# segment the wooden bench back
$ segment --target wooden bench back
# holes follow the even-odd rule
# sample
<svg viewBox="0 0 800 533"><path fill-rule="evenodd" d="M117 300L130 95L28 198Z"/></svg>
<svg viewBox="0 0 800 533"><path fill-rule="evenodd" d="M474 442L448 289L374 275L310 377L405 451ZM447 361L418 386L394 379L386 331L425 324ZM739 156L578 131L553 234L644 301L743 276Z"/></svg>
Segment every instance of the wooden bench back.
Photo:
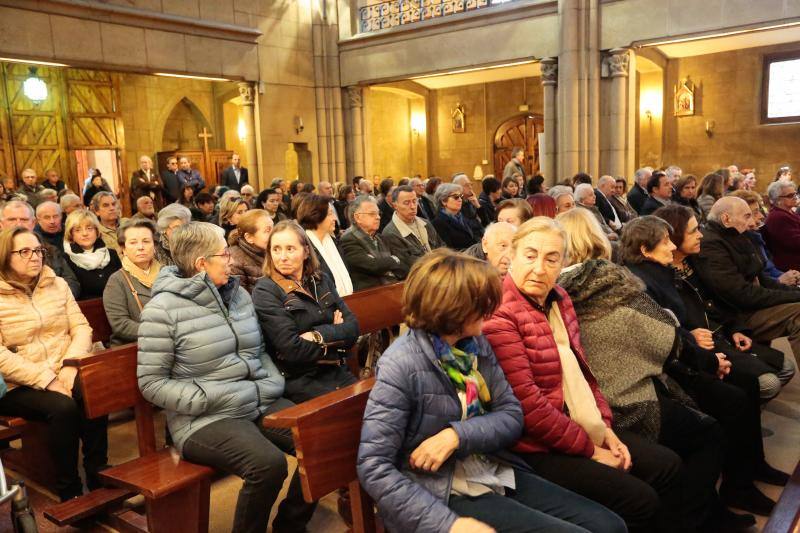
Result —
<svg viewBox="0 0 800 533"><path fill-rule="evenodd" d="M137 363L137 344L128 344L92 354L83 358L65 360L64 365L78 367L84 399L84 406L87 417L93 418L132 408L135 410L139 452L143 456L156 450L154 424L152 406L141 396L136 375Z"/></svg>
<svg viewBox="0 0 800 533"><path fill-rule="evenodd" d="M342 299L357 318L361 335L372 333L403 323L404 319L402 312L402 296L404 288L404 283L395 283L356 292Z"/></svg>
<svg viewBox="0 0 800 533"><path fill-rule="evenodd" d="M93 342L102 342L108 346L112 332L111 327L108 321L101 297L93 299L78 301L78 305L92 328L93 332Z"/></svg>

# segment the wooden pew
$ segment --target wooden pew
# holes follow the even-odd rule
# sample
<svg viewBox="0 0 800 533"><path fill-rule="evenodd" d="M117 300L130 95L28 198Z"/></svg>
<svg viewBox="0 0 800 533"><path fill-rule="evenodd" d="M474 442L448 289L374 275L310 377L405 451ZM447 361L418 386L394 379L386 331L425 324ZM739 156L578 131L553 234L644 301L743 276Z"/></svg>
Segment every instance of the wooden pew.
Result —
<svg viewBox="0 0 800 533"><path fill-rule="evenodd" d="M108 321L103 305L102 298L93 299L78 301L78 305L92 328L93 332L93 342L102 342L107 347L112 333L111 327Z"/></svg>
<svg viewBox="0 0 800 533"><path fill-rule="evenodd" d="M211 468L183 461L173 448L157 448L152 406L141 397L136 376L137 344L129 344L100 352L83 358L66 360L65 365L77 367L83 388L86 416L93 418L134 407L138 446L140 457L101 472L100 477L110 488L97 491L47 510L45 516L58 525L66 525L105 510L111 526L123 530L148 531L152 533L168 532L191 533L208 531ZM145 515L118 508L121 501L133 494L142 494L145 499Z"/></svg>
<svg viewBox="0 0 800 533"><path fill-rule="evenodd" d="M359 484L355 468L363 415L367 400L375 379L370 378L357 383L284 410L264 418L264 426L291 429L293 436L304 496L307 501L315 501L339 488L348 487L353 521L353 530L357 533L370 533L376 531L376 522L372 500ZM404 284L398 283L357 292L343 299L357 318L361 334L372 333L401 324L404 319L401 308ZM357 361L357 354L354 348L349 361Z"/></svg>
<svg viewBox="0 0 800 533"><path fill-rule="evenodd" d="M790 480L782 491L780 498L763 530L763 533L795 533L800 532L800 463L799 461Z"/></svg>

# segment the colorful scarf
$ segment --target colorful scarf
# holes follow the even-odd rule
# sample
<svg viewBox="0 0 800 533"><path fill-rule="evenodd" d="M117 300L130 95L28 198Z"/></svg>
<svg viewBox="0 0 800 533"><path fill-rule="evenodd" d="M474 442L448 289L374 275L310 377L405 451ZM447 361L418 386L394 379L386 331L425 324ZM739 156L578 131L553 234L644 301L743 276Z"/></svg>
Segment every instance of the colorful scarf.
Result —
<svg viewBox="0 0 800 533"><path fill-rule="evenodd" d="M481 415L486 412L486 406L491 402L491 395L484 379L477 369L477 343L473 337L459 342L456 346L451 346L436 335L432 335L434 351L440 364L458 391L463 394L464 419L468 419L474 416Z"/></svg>

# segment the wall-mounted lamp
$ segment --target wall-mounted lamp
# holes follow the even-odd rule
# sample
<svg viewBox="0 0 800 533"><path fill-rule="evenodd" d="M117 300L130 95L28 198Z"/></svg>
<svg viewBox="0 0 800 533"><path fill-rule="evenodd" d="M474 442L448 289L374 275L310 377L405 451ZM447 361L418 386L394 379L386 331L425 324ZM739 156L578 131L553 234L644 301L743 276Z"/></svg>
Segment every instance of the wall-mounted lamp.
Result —
<svg viewBox="0 0 800 533"><path fill-rule="evenodd" d="M297 134L301 134L304 130L304 126L302 117L298 116L295 116L294 121L295 129Z"/></svg>
<svg viewBox="0 0 800 533"><path fill-rule="evenodd" d="M37 76L37 67L29 67L30 76L23 82L23 93L27 98L36 104L39 104L47 99L48 92L47 87L45 82Z"/></svg>
<svg viewBox="0 0 800 533"><path fill-rule="evenodd" d="M653 120L661 117L663 108L663 94L661 88L649 88L640 92L640 115L648 120L652 124Z"/></svg>
<svg viewBox="0 0 800 533"><path fill-rule="evenodd" d="M651 110L647 109L644 113L645 116L651 123L653 119L653 114Z"/></svg>
<svg viewBox="0 0 800 533"><path fill-rule="evenodd" d="M710 138L713 136L715 127L715 121L711 120L705 122L705 131L706 135Z"/></svg>
<svg viewBox="0 0 800 533"><path fill-rule="evenodd" d="M426 118L424 114L416 112L412 112L410 119L410 125L411 131L414 136L418 136L426 131Z"/></svg>
<svg viewBox="0 0 800 533"><path fill-rule="evenodd" d="M244 142L246 138L247 134L247 129L244 120L240 119L238 120L237 131L237 135L240 141L240 142Z"/></svg>

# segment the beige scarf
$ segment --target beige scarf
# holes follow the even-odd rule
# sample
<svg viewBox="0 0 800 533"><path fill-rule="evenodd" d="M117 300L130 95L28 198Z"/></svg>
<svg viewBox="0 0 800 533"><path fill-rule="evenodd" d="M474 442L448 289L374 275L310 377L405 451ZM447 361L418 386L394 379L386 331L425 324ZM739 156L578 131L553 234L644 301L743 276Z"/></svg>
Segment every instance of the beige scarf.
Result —
<svg viewBox="0 0 800 533"><path fill-rule="evenodd" d="M146 271L137 266L127 257L123 255L122 260L122 268L135 278L146 287L151 288L161 268L161 264L154 258L148 271Z"/></svg>
<svg viewBox="0 0 800 533"><path fill-rule="evenodd" d="M601 446L605 439L605 433L606 427L589 385L584 376L574 352L572 351L567 330L562 318L558 305L554 303L551 307L548 319L556 342L562 369L562 383L564 399L569 411L570 418L584 429L596 446Z"/></svg>

